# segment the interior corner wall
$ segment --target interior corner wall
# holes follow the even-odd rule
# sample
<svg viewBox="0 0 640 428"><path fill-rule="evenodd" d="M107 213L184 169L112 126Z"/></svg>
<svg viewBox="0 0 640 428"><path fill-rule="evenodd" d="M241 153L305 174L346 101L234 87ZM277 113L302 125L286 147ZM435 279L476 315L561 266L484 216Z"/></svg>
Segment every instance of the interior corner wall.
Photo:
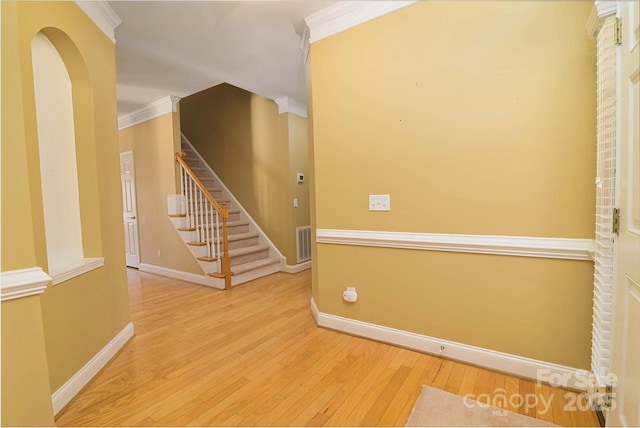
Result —
<svg viewBox="0 0 640 428"><path fill-rule="evenodd" d="M178 193L176 181L176 163L174 156L179 150L179 129L174 129L179 113L170 113L160 117L123 129L119 133L120 152L133 151L134 159L140 252L140 262L146 264L202 275L202 270L199 266L173 226L168 216L167 195Z"/></svg>
<svg viewBox="0 0 640 428"><path fill-rule="evenodd" d="M595 43L587 39L584 29L592 4L586 2L420 2L311 44L311 66L316 228L332 229L593 239L595 154ZM321 312L576 368L589 369L593 262L324 244L317 244L317 284L313 287ZM391 194L391 212L368 212L368 194ZM356 304L346 304L341 297L346 285L357 287L360 298Z"/></svg>
<svg viewBox="0 0 640 428"><path fill-rule="evenodd" d="M294 262L296 262L297 246L296 228L310 226L310 207L309 184L310 175L309 162L308 119L291 113L287 113L288 124L289 156L290 165L289 172L287 179L290 184L290 201L297 198L297 207L293 207L292 212L292 239L287 253L294 255ZM298 184L296 175L298 172L304 174L304 181Z"/></svg>
<svg viewBox="0 0 640 428"><path fill-rule="evenodd" d="M122 208L118 161L115 46L75 4L70 2L2 2L2 123L12 125L2 128L2 271L40 266L46 269L47 263L42 202L32 65L31 40L41 29L50 38L63 59L74 84L74 76L85 74L82 91L91 93L92 103L83 105L82 118L89 114L92 120L81 120L76 126L76 133L84 138L76 138L81 213L99 213L87 222L95 229L92 234L83 227L83 235L95 237L88 242L83 241L86 256L102 255L104 266L46 289L42 295L2 303L3 317L2 370L14 373L29 373L35 389L47 383L48 391L33 391L27 396L19 394L24 388L15 376L2 376L2 389L16 395L8 401L15 404L8 408L3 393L2 418L10 425L50 425L52 421L51 396L130 323L126 273L124 265L124 238L122 230ZM97 189L92 196L83 196L86 186ZM34 422L31 415L44 413L47 417ZM37 332L34 336L23 336L23 329ZM46 369L38 365L30 366L34 362L46 361ZM19 410L29 407L31 414L19 414ZM82 177L90 175L89 183L82 182ZM74 114L78 114L75 97L74 93ZM25 356L26 347L35 354ZM5 220L16 220L9 225Z"/></svg>
<svg viewBox="0 0 640 428"><path fill-rule="evenodd" d="M181 128L183 132L228 188L285 257L288 265L296 265L294 214L291 192L291 183L296 177L291 175L289 132L289 114L279 114L277 105L272 101L228 84L222 84L181 99Z"/></svg>

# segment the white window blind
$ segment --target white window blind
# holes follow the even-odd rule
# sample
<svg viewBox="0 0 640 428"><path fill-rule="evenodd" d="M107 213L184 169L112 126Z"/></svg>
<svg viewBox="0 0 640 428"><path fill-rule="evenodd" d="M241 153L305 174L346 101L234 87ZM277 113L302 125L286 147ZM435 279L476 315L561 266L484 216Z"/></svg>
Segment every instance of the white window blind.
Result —
<svg viewBox="0 0 640 428"><path fill-rule="evenodd" d="M616 104L617 100L616 55L616 46L614 38L615 17L609 16L604 22L597 36L597 162L596 195L594 294L592 345L592 371L600 385L605 385L611 366L611 345L613 298L614 235L612 227L612 218L615 201L616 151Z"/></svg>

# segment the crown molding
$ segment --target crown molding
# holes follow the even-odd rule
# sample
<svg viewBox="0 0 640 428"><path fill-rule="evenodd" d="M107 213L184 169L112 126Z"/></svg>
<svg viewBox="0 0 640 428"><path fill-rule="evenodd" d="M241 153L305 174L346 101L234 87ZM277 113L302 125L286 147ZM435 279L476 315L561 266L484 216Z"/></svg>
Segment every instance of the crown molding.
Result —
<svg viewBox="0 0 640 428"><path fill-rule="evenodd" d="M76 5L88 16L105 35L114 43L116 42L115 34L115 30L122 22L119 16L113 10L106 1L97 0L75 1Z"/></svg>
<svg viewBox="0 0 640 428"><path fill-rule="evenodd" d="M300 40L299 46L303 54L303 62L306 63L308 58L310 47L309 36L310 38L310 30L308 24L303 20L303 33Z"/></svg>
<svg viewBox="0 0 640 428"><path fill-rule="evenodd" d="M596 38L599 31L603 24L605 18L616 14L617 10L617 1L605 0L607 1L595 1L585 27L587 33L590 38Z"/></svg>
<svg viewBox="0 0 640 428"><path fill-rule="evenodd" d="M172 112L177 112L177 104L181 98L174 96L167 96L151 103L144 107L138 110L120 117L118 119L118 129L119 131L136 125L156 118Z"/></svg>
<svg viewBox="0 0 640 428"><path fill-rule="evenodd" d="M308 117L307 112L307 106L304 104L294 99L287 97L283 97L273 100L278 106L279 114L290 113L306 118Z"/></svg>
<svg viewBox="0 0 640 428"><path fill-rule="evenodd" d="M617 13L618 2L614 0L599 0L595 1L595 5L598 10L598 15L602 18L612 15Z"/></svg>
<svg viewBox="0 0 640 428"><path fill-rule="evenodd" d="M381 1L340 1L305 18L305 22L309 29L309 34L308 41L303 40L303 52L308 50L307 45L340 32L415 3L417 1Z"/></svg>
<svg viewBox="0 0 640 428"><path fill-rule="evenodd" d="M10 300L40 294L44 292L48 283L53 279L48 275L39 267L30 268L3 272L0 273L1 301Z"/></svg>

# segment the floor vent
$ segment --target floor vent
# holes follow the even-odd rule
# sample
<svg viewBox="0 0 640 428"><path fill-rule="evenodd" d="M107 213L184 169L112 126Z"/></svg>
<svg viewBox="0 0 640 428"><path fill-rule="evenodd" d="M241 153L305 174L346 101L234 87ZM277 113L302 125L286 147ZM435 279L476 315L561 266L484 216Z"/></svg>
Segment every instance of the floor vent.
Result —
<svg viewBox="0 0 640 428"><path fill-rule="evenodd" d="M308 226L296 228L296 232L297 256L297 264L311 259L311 228L312 227Z"/></svg>

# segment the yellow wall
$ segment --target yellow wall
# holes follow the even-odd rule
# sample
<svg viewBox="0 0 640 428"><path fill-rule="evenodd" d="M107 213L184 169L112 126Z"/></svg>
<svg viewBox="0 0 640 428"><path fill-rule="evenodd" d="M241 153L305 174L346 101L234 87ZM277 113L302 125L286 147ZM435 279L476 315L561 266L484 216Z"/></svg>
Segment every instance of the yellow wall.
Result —
<svg viewBox="0 0 640 428"><path fill-rule="evenodd" d="M291 238L290 247L287 252L294 255L293 262L296 263L296 241L295 230L296 228L310 225L309 168L308 119L289 113L288 114L289 158L290 162L288 179L290 183L290 193L291 201L296 197L298 200L298 207L292 209L292 228L294 233ZM296 177L297 173L304 173L304 183L298 183Z"/></svg>
<svg viewBox="0 0 640 428"><path fill-rule="evenodd" d="M179 151L179 124L176 131L176 123L179 113L170 113L155 119L119 131L120 152L133 151L135 172L140 248L140 262L153 265L203 275L202 271L171 223L168 214L167 195L179 193L175 178L176 163L173 155ZM160 258L156 253L160 249Z"/></svg>
<svg viewBox="0 0 640 428"><path fill-rule="evenodd" d="M579 238L593 238L595 154L595 47L583 30L592 5L587 2L421 2L315 43L311 47L313 131L316 217L317 228L468 234ZM538 259L319 245L318 250L318 274L314 287L320 311L580 368L588 368L593 263ZM391 212L368 212L368 194L391 194ZM341 300L341 291L348 285L357 286L361 296L359 303L349 306Z"/></svg>
<svg viewBox="0 0 640 428"><path fill-rule="evenodd" d="M16 409L23 408L25 399L36 416L51 412L51 399L43 401L41 396L55 392L130 322L124 257L117 131L115 46L73 2L6 2L2 1L2 271L38 266L48 270L44 227L30 43L33 37L42 30L52 42L63 59L73 83L76 143L84 253L86 257L104 256L104 266L47 289L39 298L40 314L35 303L25 306L12 302L3 302L3 343L2 352L3 370L19 373L29 369L29 362L46 360L48 368L47 394L36 391L33 395L23 396L14 376L2 377L2 391L15 391L14 402L23 404L8 408L3 397L3 419L20 426L22 417ZM36 330L41 326L44 342L37 336L27 338L9 332L13 327L23 325ZM47 372L36 366L32 373L41 383ZM38 354L24 359L20 353L25 346Z"/></svg>
<svg viewBox="0 0 640 428"><path fill-rule="evenodd" d="M40 301L38 295L20 299L2 302L2 401L1 422L2 426L53 426L54 422L45 346Z"/></svg>
<svg viewBox="0 0 640 428"><path fill-rule="evenodd" d="M221 84L181 100L181 128L183 132L233 194L287 259L287 264L296 265L295 227L309 224L308 185L297 185L294 174L308 169L306 127L306 119L290 114L278 114L278 106L272 101L227 84ZM299 208L293 208L293 197L299 197Z"/></svg>

